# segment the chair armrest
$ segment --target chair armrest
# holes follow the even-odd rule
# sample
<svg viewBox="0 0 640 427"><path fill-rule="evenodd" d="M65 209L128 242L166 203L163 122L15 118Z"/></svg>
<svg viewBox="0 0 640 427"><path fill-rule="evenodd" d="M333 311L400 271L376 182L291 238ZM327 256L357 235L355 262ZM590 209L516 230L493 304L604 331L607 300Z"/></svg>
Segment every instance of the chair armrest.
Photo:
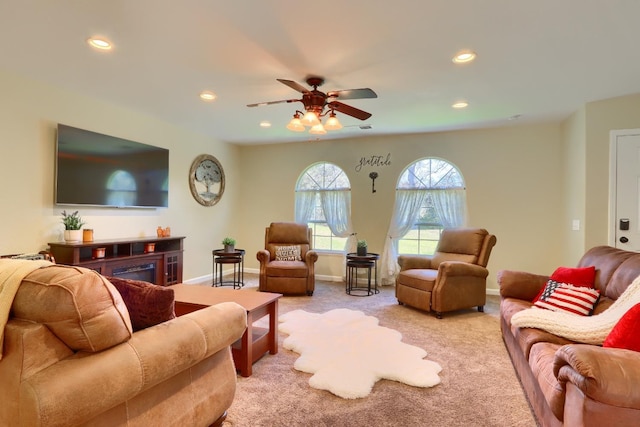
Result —
<svg viewBox="0 0 640 427"><path fill-rule="evenodd" d="M640 357L640 353L629 350L610 348L584 344L568 344L559 348L555 355L553 370L560 384L565 388L567 382L574 384L584 395L595 401L618 407L640 409Z"/></svg>
<svg viewBox="0 0 640 427"><path fill-rule="evenodd" d="M402 255L398 257L397 261L401 268L401 271L411 269L431 269L431 263L432 257L430 256L406 255Z"/></svg>
<svg viewBox="0 0 640 427"><path fill-rule="evenodd" d="M305 255L305 256L304 260L306 264L310 266L314 264L318 259L318 254L316 251L312 250L308 250Z"/></svg>
<svg viewBox="0 0 640 427"><path fill-rule="evenodd" d="M500 294L502 298L514 298L528 301L532 301L546 284L550 276L546 276L518 271L502 270L497 273L497 280L500 290Z"/></svg>
<svg viewBox="0 0 640 427"><path fill-rule="evenodd" d="M440 264L438 270L439 281L443 279L440 278L456 276L467 276L478 277L484 279L488 276L488 270L484 267L474 264L457 261L446 261L441 263Z"/></svg>
<svg viewBox="0 0 640 427"><path fill-rule="evenodd" d="M261 265L266 265L269 261L270 263L270 253L268 250L264 249L258 251L256 257L258 261L259 261Z"/></svg>

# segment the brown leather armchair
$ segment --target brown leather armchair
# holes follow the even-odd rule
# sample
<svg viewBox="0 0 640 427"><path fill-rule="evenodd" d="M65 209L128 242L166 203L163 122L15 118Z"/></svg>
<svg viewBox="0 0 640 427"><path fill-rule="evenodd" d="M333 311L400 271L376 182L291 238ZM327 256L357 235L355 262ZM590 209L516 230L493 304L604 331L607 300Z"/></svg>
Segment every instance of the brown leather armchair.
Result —
<svg viewBox="0 0 640 427"><path fill-rule="evenodd" d="M314 265L318 258L317 253L312 250L312 233L310 228L305 224L286 222L275 222L265 229L265 249L258 251L257 258L260 263L259 290L262 291L286 294L305 294L311 296L315 288Z"/></svg>
<svg viewBox="0 0 640 427"><path fill-rule="evenodd" d="M437 247L433 256L399 256L398 260L401 270L396 280L396 295L398 302L427 311L435 311L437 318L442 318L442 313L477 306L478 311L483 312L486 301L486 278L489 272L486 268L491 251L496 242L496 237L483 229L460 228L458 229L445 229L442 233Z"/></svg>

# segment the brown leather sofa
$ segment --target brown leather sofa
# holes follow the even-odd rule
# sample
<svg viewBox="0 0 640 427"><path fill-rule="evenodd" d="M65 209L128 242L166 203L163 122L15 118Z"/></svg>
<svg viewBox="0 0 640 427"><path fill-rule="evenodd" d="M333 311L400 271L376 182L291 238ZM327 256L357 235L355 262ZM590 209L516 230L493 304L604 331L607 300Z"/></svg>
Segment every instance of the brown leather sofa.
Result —
<svg viewBox="0 0 640 427"><path fill-rule="evenodd" d="M259 291L287 294L305 294L311 296L315 288L315 276L314 267L319 255L312 248L312 238L311 229L305 224L289 222L275 222L265 229L265 249L258 251L256 259L260 262L259 285ZM279 249L295 247L299 251L298 255L287 257L292 259L278 260L278 253Z"/></svg>
<svg viewBox="0 0 640 427"><path fill-rule="evenodd" d="M0 365L0 425L31 426L203 426L221 424L234 397L236 386L236 374L229 346L243 335L246 325L246 311L236 303L223 303L134 332L126 306L116 288L102 276L91 270L61 265L53 265L30 272L20 283L4 333L4 343Z"/></svg>
<svg viewBox="0 0 640 427"><path fill-rule="evenodd" d="M549 276L505 270L498 273L501 298L500 315L503 339L523 388L539 424L543 426L639 426L640 420L640 353L628 350L576 343L536 328L520 328L510 324L514 314L532 306L532 301L546 284ZM640 254L621 250L607 246L599 246L588 251L579 262L578 267L596 266L595 287L601 291L601 297L593 314L602 313L614 302L640 273Z"/></svg>
<svg viewBox="0 0 640 427"><path fill-rule="evenodd" d="M444 229L433 256L402 255L397 258L401 269L396 280L396 297L398 302L427 311L434 311L437 318L442 318L442 313L477 306L478 311L482 311L486 301L486 279L489 273L486 268L491 251L496 242L496 237L488 233L485 229L473 228Z"/></svg>

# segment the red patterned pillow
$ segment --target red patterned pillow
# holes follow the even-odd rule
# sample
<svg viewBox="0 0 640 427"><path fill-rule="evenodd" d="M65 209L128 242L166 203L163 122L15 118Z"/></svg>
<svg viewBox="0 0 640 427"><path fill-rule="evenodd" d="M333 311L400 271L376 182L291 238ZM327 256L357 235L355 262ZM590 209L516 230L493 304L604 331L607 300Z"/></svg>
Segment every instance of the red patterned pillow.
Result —
<svg viewBox="0 0 640 427"><path fill-rule="evenodd" d="M121 295L126 307L129 312L133 330L136 331L158 324L176 317L175 314L174 290L143 281L113 277L107 277Z"/></svg>
<svg viewBox="0 0 640 427"><path fill-rule="evenodd" d="M550 279L558 282L570 284L575 286L579 286L591 288L594 288L595 278L595 266L591 266L587 267L579 268L561 267L557 268L551 276Z"/></svg>
<svg viewBox="0 0 640 427"><path fill-rule="evenodd" d="M595 284L595 266L590 266L588 267L577 268L565 267L559 267L554 271L550 277L550 280L559 283L563 283L590 288L594 288ZM531 301L534 303L540 300L540 298L547 290L546 287L541 289L537 296Z"/></svg>
<svg viewBox="0 0 640 427"><path fill-rule="evenodd" d="M591 315L595 306L599 299L600 295L598 290L561 283L551 280L550 279L541 296L534 304L534 307L586 316Z"/></svg>
<svg viewBox="0 0 640 427"><path fill-rule="evenodd" d="M637 333L640 329L640 304L636 304L624 314L608 335L603 343L603 347L620 348L640 352L640 334Z"/></svg>

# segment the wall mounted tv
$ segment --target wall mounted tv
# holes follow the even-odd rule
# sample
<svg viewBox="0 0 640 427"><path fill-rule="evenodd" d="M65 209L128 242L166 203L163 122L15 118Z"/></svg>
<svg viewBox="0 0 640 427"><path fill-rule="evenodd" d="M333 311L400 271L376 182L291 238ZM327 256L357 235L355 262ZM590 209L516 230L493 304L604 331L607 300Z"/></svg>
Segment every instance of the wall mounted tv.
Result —
<svg viewBox="0 0 640 427"><path fill-rule="evenodd" d="M55 193L55 203L63 205L87 205L107 207L168 207L169 150L128 140L76 128L58 123L56 144Z"/></svg>

